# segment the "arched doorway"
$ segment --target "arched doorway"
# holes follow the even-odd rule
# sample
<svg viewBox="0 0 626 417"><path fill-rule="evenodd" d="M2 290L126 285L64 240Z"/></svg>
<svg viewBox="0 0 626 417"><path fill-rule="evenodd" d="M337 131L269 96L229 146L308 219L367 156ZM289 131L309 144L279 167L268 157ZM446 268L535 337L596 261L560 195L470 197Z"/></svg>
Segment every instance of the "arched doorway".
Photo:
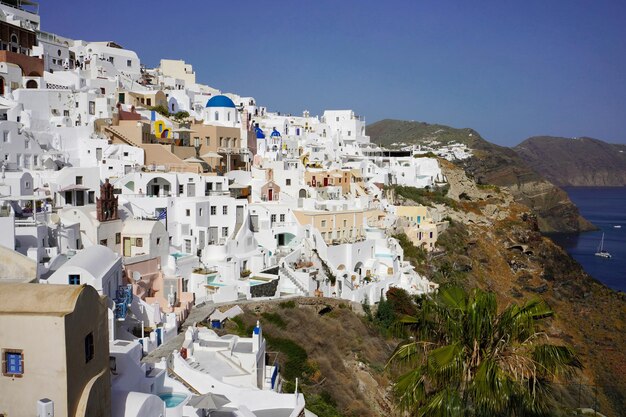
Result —
<svg viewBox="0 0 626 417"><path fill-rule="evenodd" d="M26 86L27 89L36 89L38 88L38 84L37 81L31 79L27 81Z"/></svg>
<svg viewBox="0 0 626 417"><path fill-rule="evenodd" d="M307 191L304 189L300 189L299 194L299 198L306 198L307 196Z"/></svg>
<svg viewBox="0 0 626 417"><path fill-rule="evenodd" d="M363 263L359 261L360 262L357 262L354 268L354 272L356 272L360 277L362 274Z"/></svg>
<svg viewBox="0 0 626 417"><path fill-rule="evenodd" d="M3 96L4 96L5 92L5 81L3 77L0 77L0 95Z"/></svg>
<svg viewBox="0 0 626 417"><path fill-rule="evenodd" d="M171 188L171 183L165 179L161 177L155 177L149 181L146 187L146 191L148 196L166 196L170 194Z"/></svg>

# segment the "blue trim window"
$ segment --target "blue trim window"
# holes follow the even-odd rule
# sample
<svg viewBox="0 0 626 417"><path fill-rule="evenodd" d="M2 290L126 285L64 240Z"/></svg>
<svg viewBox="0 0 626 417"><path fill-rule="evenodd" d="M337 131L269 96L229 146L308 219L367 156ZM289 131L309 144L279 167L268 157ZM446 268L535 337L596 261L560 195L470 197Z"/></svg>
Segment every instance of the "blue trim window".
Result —
<svg viewBox="0 0 626 417"><path fill-rule="evenodd" d="M21 351L11 350L4 350L4 370L3 374L6 376L14 376L18 375L21 376L24 372L23 355Z"/></svg>
<svg viewBox="0 0 626 417"><path fill-rule="evenodd" d="M70 274L68 277L69 285L80 285L80 275L78 275Z"/></svg>

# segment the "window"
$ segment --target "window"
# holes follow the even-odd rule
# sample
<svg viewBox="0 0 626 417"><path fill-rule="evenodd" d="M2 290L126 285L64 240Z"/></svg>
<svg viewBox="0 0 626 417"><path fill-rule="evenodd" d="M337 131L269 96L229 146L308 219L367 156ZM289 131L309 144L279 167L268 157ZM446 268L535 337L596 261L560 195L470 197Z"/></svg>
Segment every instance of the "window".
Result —
<svg viewBox="0 0 626 417"><path fill-rule="evenodd" d="M88 194L88 204L95 204L95 192L93 191L89 191Z"/></svg>
<svg viewBox="0 0 626 417"><path fill-rule="evenodd" d="M69 110L64 110L63 112L63 116L65 117L69 117L70 115L70 114Z"/></svg>
<svg viewBox="0 0 626 417"><path fill-rule="evenodd" d="M3 134L3 142L5 143L9 142L9 133L8 131L4 131Z"/></svg>
<svg viewBox="0 0 626 417"><path fill-rule="evenodd" d="M156 239L156 245L158 246L160 244L160 240L161 240L158 236Z"/></svg>
<svg viewBox="0 0 626 417"><path fill-rule="evenodd" d="M100 240L100 245L105 246L107 246L107 239L102 239L104 240Z"/></svg>
<svg viewBox="0 0 626 417"><path fill-rule="evenodd" d="M183 186L184 185L179 185L178 188L178 192L179 194L183 194L184 191Z"/></svg>
<svg viewBox="0 0 626 417"><path fill-rule="evenodd" d="M21 377L24 373L24 365L23 354L21 350L7 349L3 349L2 361L3 367L3 375L11 377Z"/></svg>
<svg viewBox="0 0 626 417"><path fill-rule="evenodd" d="M187 217L191 216L190 215L190 209L186 209L185 212Z"/></svg>
<svg viewBox="0 0 626 417"><path fill-rule="evenodd" d="M203 212L203 209L201 208L199 208L199 216L202 216Z"/></svg>
<svg viewBox="0 0 626 417"><path fill-rule="evenodd" d="M80 285L80 275L72 275L72 274L68 276L68 279L69 285Z"/></svg>
<svg viewBox="0 0 626 417"><path fill-rule="evenodd" d="M95 115L95 101L89 101L89 114L91 115Z"/></svg>
<svg viewBox="0 0 626 417"><path fill-rule="evenodd" d="M115 242L116 244L120 244L121 242L121 233L117 232L119 233L116 233L115 238Z"/></svg>
<svg viewBox="0 0 626 417"><path fill-rule="evenodd" d="M285 214L280 214L280 222L285 222Z"/></svg>
<svg viewBox="0 0 626 417"><path fill-rule="evenodd" d="M219 120L219 113L216 111L214 114L214 120L217 121Z"/></svg>
<svg viewBox="0 0 626 417"><path fill-rule="evenodd" d="M343 227L346 227L347 225L347 220L344 219L343 222Z"/></svg>
<svg viewBox="0 0 626 417"><path fill-rule="evenodd" d="M210 209L210 214L212 215L216 215L216 206L211 206Z"/></svg>
<svg viewBox="0 0 626 417"><path fill-rule="evenodd" d="M85 354L85 363L88 363L93 359L94 355L94 346L93 333L89 333L85 338L84 342Z"/></svg>
<svg viewBox="0 0 626 417"><path fill-rule="evenodd" d="M135 242L135 246L138 247L143 247L143 238L136 238Z"/></svg>
<svg viewBox="0 0 626 417"><path fill-rule="evenodd" d="M351 136L351 131L348 131L347 134L347 136Z"/></svg>
<svg viewBox="0 0 626 417"><path fill-rule="evenodd" d="M206 141L206 145L209 146L210 144L210 137L205 137Z"/></svg>
<svg viewBox="0 0 626 417"><path fill-rule="evenodd" d="M321 220L321 227L326 227L326 220Z"/></svg>
<svg viewBox="0 0 626 417"><path fill-rule="evenodd" d="M223 227L222 230L222 236L224 237L228 237L228 227Z"/></svg>
<svg viewBox="0 0 626 417"><path fill-rule="evenodd" d="M127 67L131 67L132 65L132 60L127 60Z"/></svg>
<svg viewBox="0 0 626 417"><path fill-rule="evenodd" d="M270 216L271 222L271 223L275 223L276 221L276 216L277 215L273 214Z"/></svg>
<svg viewBox="0 0 626 417"><path fill-rule="evenodd" d="M338 122L339 121L339 117L336 117L336 121Z"/></svg>
<svg viewBox="0 0 626 417"><path fill-rule="evenodd" d="M223 215L227 215L228 213L228 206L223 206Z"/></svg>
<svg viewBox="0 0 626 417"><path fill-rule="evenodd" d="M286 185L289 186L291 185L291 179L286 179Z"/></svg>
<svg viewBox="0 0 626 417"><path fill-rule="evenodd" d="M146 104L149 106L151 106L151 98L147 98L146 100Z"/></svg>

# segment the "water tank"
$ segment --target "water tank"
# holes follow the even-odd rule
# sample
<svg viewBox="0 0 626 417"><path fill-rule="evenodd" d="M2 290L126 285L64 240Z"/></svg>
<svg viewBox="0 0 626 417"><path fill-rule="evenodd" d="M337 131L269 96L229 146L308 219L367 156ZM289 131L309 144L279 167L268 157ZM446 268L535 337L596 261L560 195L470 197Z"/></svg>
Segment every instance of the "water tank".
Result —
<svg viewBox="0 0 626 417"><path fill-rule="evenodd" d="M37 417L54 417L54 405L53 401L47 398L44 398L37 401Z"/></svg>

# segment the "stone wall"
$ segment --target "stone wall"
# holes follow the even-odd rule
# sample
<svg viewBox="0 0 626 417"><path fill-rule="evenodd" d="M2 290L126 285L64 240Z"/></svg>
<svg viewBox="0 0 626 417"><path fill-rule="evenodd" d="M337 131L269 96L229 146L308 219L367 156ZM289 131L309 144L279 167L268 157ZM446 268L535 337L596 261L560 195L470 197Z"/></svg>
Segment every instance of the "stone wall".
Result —
<svg viewBox="0 0 626 417"><path fill-rule="evenodd" d="M267 297L272 297L276 295L279 280L275 279L267 283L256 285L250 287L250 293L252 298Z"/></svg>

